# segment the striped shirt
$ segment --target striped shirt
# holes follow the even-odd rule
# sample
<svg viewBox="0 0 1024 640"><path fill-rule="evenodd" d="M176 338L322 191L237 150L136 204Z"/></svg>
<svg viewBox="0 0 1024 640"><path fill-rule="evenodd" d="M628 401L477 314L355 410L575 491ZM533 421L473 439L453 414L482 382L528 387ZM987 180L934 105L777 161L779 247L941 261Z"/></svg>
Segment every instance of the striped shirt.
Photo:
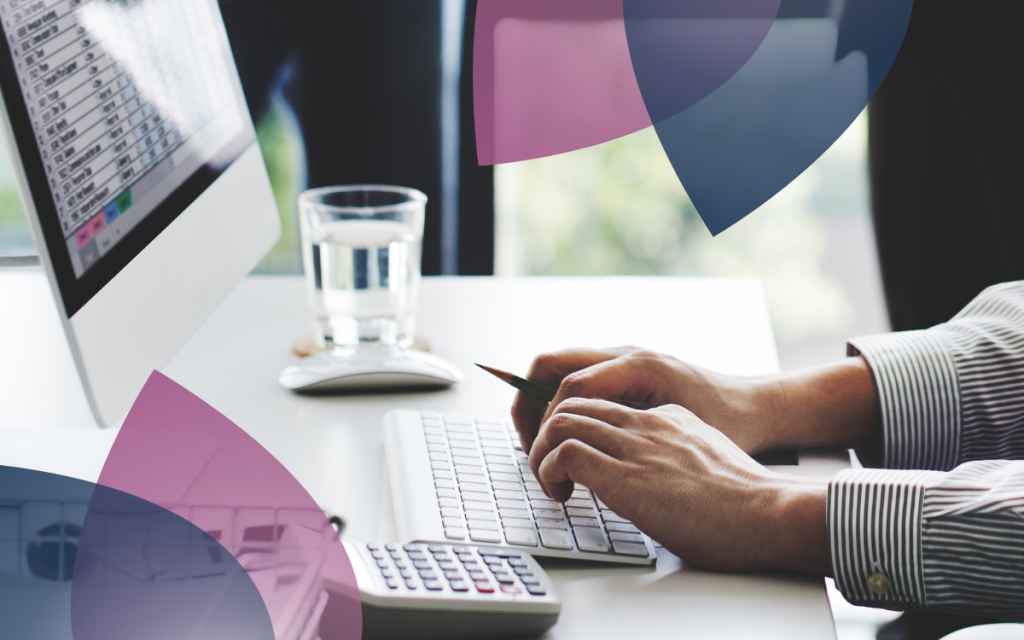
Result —
<svg viewBox="0 0 1024 640"><path fill-rule="evenodd" d="M857 451L865 465L886 467L848 470L836 475L829 484L827 513L830 556L837 587L851 603L876 607L953 612L1024 621L1024 285L1023 281L990 287L949 322L930 329L858 338L850 342L850 355L863 355L870 367L881 404L883 434L877 447Z"/></svg>

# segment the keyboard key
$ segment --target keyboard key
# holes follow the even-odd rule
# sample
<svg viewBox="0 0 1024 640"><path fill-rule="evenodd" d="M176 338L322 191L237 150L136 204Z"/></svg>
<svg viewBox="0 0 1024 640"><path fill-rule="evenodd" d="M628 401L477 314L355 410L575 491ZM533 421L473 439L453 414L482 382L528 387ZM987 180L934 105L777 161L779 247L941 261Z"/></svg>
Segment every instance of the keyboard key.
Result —
<svg viewBox="0 0 1024 640"><path fill-rule="evenodd" d="M501 481L494 479L491 484L495 490L503 490L521 492L521 485L517 482L511 482Z"/></svg>
<svg viewBox="0 0 1024 640"><path fill-rule="evenodd" d="M455 484L454 480L450 479L435 479L435 487L438 489L455 489Z"/></svg>
<svg viewBox="0 0 1024 640"><path fill-rule="evenodd" d="M533 509L557 510L561 513L560 507L559 503L546 499L540 499L530 498L530 503Z"/></svg>
<svg viewBox="0 0 1024 640"><path fill-rule="evenodd" d="M525 501L519 500L498 499L497 502L499 509L518 509L523 510L527 507Z"/></svg>
<svg viewBox="0 0 1024 640"><path fill-rule="evenodd" d="M439 580L433 579L435 580L423 580L423 586L427 589L433 591L438 591L444 589L442 584Z"/></svg>
<svg viewBox="0 0 1024 640"><path fill-rule="evenodd" d="M507 442L499 446L490 446L490 443L486 443L482 450L485 455L492 455L506 457L511 457L511 447Z"/></svg>
<svg viewBox="0 0 1024 640"><path fill-rule="evenodd" d="M480 465L482 460L480 457L474 456L470 456L460 452L460 454L453 456L452 460L456 466L457 470L462 465ZM430 455L436 455L435 453Z"/></svg>
<svg viewBox="0 0 1024 640"><path fill-rule="evenodd" d="M613 541L630 542L643 543L643 536L638 533L632 533L617 531L609 531L609 538Z"/></svg>
<svg viewBox="0 0 1024 640"><path fill-rule="evenodd" d="M448 447L442 444L428 444L428 452L435 452L440 453L447 454Z"/></svg>
<svg viewBox="0 0 1024 640"><path fill-rule="evenodd" d="M642 543L618 541L613 541L612 544L613 551L617 554L644 557L648 557L648 551L646 546Z"/></svg>
<svg viewBox="0 0 1024 640"><path fill-rule="evenodd" d="M413 572L407 569L404 569L399 572L401 577L406 580L410 580L413 576Z"/></svg>
<svg viewBox="0 0 1024 640"><path fill-rule="evenodd" d="M407 589L412 590L416 590L418 587L416 581L412 580L405 581L405 582Z"/></svg>
<svg viewBox="0 0 1024 640"><path fill-rule="evenodd" d="M453 528L445 528L444 531L445 537L450 540L464 540L466 536L465 535L465 530L462 528Z"/></svg>
<svg viewBox="0 0 1024 640"><path fill-rule="evenodd" d="M425 560L426 556L423 551L423 547L418 547L420 548L407 549L407 555L410 560Z"/></svg>
<svg viewBox="0 0 1024 640"><path fill-rule="evenodd" d="M457 569L458 565L454 561L445 559L438 562L438 567L443 571L453 571Z"/></svg>
<svg viewBox="0 0 1024 640"><path fill-rule="evenodd" d="M471 547L460 545L455 545L452 547L452 551L457 554L462 554L471 552Z"/></svg>
<svg viewBox="0 0 1024 640"><path fill-rule="evenodd" d="M539 530L542 545L548 548L570 550L573 548L572 536L566 531L560 530L543 528Z"/></svg>
<svg viewBox="0 0 1024 640"><path fill-rule="evenodd" d="M523 566L518 566L516 567L512 567L512 571L517 575L521 577L521 576L526 575L533 575L529 567Z"/></svg>
<svg viewBox="0 0 1024 640"><path fill-rule="evenodd" d="M497 556L495 552L491 552L489 553L481 553L484 563L489 566L492 565L504 565L504 560L498 556Z"/></svg>
<svg viewBox="0 0 1024 640"><path fill-rule="evenodd" d="M487 581L487 574L481 571L469 571L469 578L474 581Z"/></svg>
<svg viewBox="0 0 1024 640"><path fill-rule="evenodd" d="M597 518L597 512L593 509L586 509L575 507L569 507L565 509L567 513L570 516L593 518Z"/></svg>
<svg viewBox="0 0 1024 640"><path fill-rule="evenodd" d="M443 572L444 577L449 581L456 580L461 578L461 572L454 570L449 570Z"/></svg>
<svg viewBox="0 0 1024 640"><path fill-rule="evenodd" d="M490 490L486 484L466 481L460 477L459 484L460 490L464 492L477 492L489 494Z"/></svg>
<svg viewBox="0 0 1024 640"><path fill-rule="evenodd" d="M378 567L383 569L388 567L389 565L388 561L384 559L377 559L376 563Z"/></svg>
<svg viewBox="0 0 1024 640"><path fill-rule="evenodd" d="M494 587L492 583L488 581L480 581L474 583L478 592L488 594L494 592Z"/></svg>
<svg viewBox="0 0 1024 640"><path fill-rule="evenodd" d="M551 498L549 497L542 491L538 489L538 490L527 491L530 501L533 502L534 500L545 501L551 501Z"/></svg>
<svg viewBox="0 0 1024 640"><path fill-rule="evenodd" d="M459 503L458 499L452 498L439 498L438 501L440 507L459 507Z"/></svg>
<svg viewBox="0 0 1024 640"><path fill-rule="evenodd" d="M467 500L464 497L463 504L467 511L474 510L480 511L493 512L493 505L490 501L486 502Z"/></svg>
<svg viewBox="0 0 1024 640"><path fill-rule="evenodd" d="M493 521L495 518L493 511L487 510L467 510L466 514L467 520L484 520Z"/></svg>
<svg viewBox="0 0 1024 640"><path fill-rule="evenodd" d="M470 417L457 414L444 414L443 417L444 422L448 425L462 424L465 425L472 425L474 421Z"/></svg>
<svg viewBox="0 0 1024 640"><path fill-rule="evenodd" d="M509 544L536 547L537 543L536 537L532 529L522 528L506 528L504 532L506 540Z"/></svg>
<svg viewBox="0 0 1024 640"><path fill-rule="evenodd" d="M464 568L468 571L478 571L482 569L484 565L482 565L474 559L470 561L464 562Z"/></svg>
<svg viewBox="0 0 1024 640"><path fill-rule="evenodd" d="M445 445L447 441L443 436L429 435L425 437L428 444L434 444Z"/></svg>
<svg viewBox="0 0 1024 640"><path fill-rule="evenodd" d="M385 557L384 553L382 551L376 550L372 550L371 552L371 556L375 559L381 559Z"/></svg>
<svg viewBox="0 0 1024 640"><path fill-rule="evenodd" d="M531 595L538 596L542 596L546 595L546 591L542 586L538 585L526 585L526 589Z"/></svg>
<svg viewBox="0 0 1024 640"><path fill-rule="evenodd" d="M502 519L508 518L525 519L529 519L530 515L528 511L524 509L500 509L499 511Z"/></svg>
<svg viewBox="0 0 1024 640"><path fill-rule="evenodd" d="M523 592L517 585L511 584L501 584L500 587L502 592L513 595L517 595Z"/></svg>
<svg viewBox="0 0 1024 640"><path fill-rule="evenodd" d="M534 515L536 518L557 519L563 519L564 515L560 509L538 509L534 508Z"/></svg>
<svg viewBox="0 0 1024 640"><path fill-rule="evenodd" d="M491 454L485 454L485 460L489 469L493 465L509 465L513 462L511 458L507 456L502 456Z"/></svg>
<svg viewBox="0 0 1024 640"><path fill-rule="evenodd" d="M477 473L471 474L463 473L458 474L458 483L467 482L480 484L486 487L488 482L486 477Z"/></svg>
<svg viewBox="0 0 1024 640"><path fill-rule="evenodd" d="M397 589L398 585L398 583L395 579L391 578L387 578L385 582L389 589Z"/></svg>
<svg viewBox="0 0 1024 640"><path fill-rule="evenodd" d="M445 432L440 426L428 426L424 428L425 435L430 436L443 436Z"/></svg>
<svg viewBox="0 0 1024 640"><path fill-rule="evenodd" d="M591 499L591 494L589 490L584 488L576 488L573 492L571 497L575 499Z"/></svg>
<svg viewBox="0 0 1024 640"><path fill-rule="evenodd" d="M601 525L600 521L596 518L582 517L571 517L570 520L574 528L575 527L579 526L590 527L600 527Z"/></svg>
<svg viewBox="0 0 1024 640"><path fill-rule="evenodd" d="M609 531L615 531L635 533L640 533L639 529L630 523L608 522L606 520L605 528Z"/></svg>
<svg viewBox="0 0 1024 640"><path fill-rule="evenodd" d="M476 529L470 529L470 537L473 541L480 542L499 543L501 540L501 536L495 531Z"/></svg>
<svg viewBox="0 0 1024 640"><path fill-rule="evenodd" d="M523 496L522 491L518 490L512 491L506 490L496 489L494 493L496 498L500 499L517 500L521 500Z"/></svg>
<svg viewBox="0 0 1024 640"><path fill-rule="evenodd" d="M601 515L605 522L609 522L630 523L630 521L620 516L609 510L601 510Z"/></svg>
<svg viewBox="0 0 1024 640"><path fill-rule="evenodd" d="M414 560L412 564L416 569L421 570L431 569L432 567L431 563L424 559L422 560Z"/></svg>
<svg viewBox="0 0 1024 640"><path fill-rule="evenodd" d="M384 545L384 548L389 551L395 551L401 548L400 547L397 543L388 543Z"/></svg>
<svg viewBox="0 0 1024 640"><path fill-rule="evenodd" d="M453 580L449 582L449 586L453 591L460 592L464 592L468 591L469 587L468 583L465 581L460 579L458 580Z"/></svg>
<svg viewBox="0 0 1024 640"><path fill-rule="evenodd" d="M547 529L560 529L565 530L569 528L569 524L563 519L539 519L537 521L538 528Z"/></svg>
<svg viewBox="0 0 1024 640"><path fill-rule="evenodd" d="M448 517L461 518L462 512L461 508L455 507L442 507L441 510L441 517Z"/></svg>
<svg viewBox="0 0 1024 640"><path fill-rule="evenodd" d="M494 572L494 579L498 582L502 584L515 584L515 577L511 574L507 572L501 571L503 572Z"/></svg>
<svg viewBox="0 0 1024 640"><path fill-rule="evenodd" d="M509 558L507 561L509 566L515 567L522 566L527 566L525 561L521 557L517 558Z"/></svg>
<svg viewBox="0 0 1024 640"><path fill-rule="evenodd" d="M437 578L436 573L431 569L420 569L418 572L419 577L424 580L431 580Z"/></svg>
<svg viewBox="0 0 1024 640"><path fill-rule="evenodd" d="M464 464L459 465L455 465L456 472L460 477L464 474L477 475L483 475L483 467L474 465Z"/></svg>
<svg viewBox="0 0 1024 640"><path fill-rule="evenodd" d="M565 507L572 507L590 509L595 509L596 506L592 500L588 499L582 499L572 498L565 502Z"/></svg>
<svg viewBox="0 0 1024 640"><path fill-rule="evenodd" d="M437 488L436 490L438 497L451 498L458 498L458 492L451 488Z"/></svg>
<svg viewBox="0 0 1024 640"><path fill-rule="evenodd" d="M431 460L430 463L432 468L435 472L435 477L437 471L446 471L450 469L450 465L447 461Z"/></svg>
<svg viewBox="0 0 1024 640"><path fill-rule="evenodd" d="M476 501L485 502L489 503L491 498L490 494L486 493L467 491L463 491L462 494L463 501Z"/></svg>
<svg viewBox="0 0 1024 640"><path fill-rule="evenodd" d="M539 578L532 574L524 574L519 576L521 582L525 585L536 585L540 583Z"/></svg>
<svg viewBox="0 0 1024 640"><path fill-rule="evenodd" d="M575 534L578 548L582 551L601 553L607 553L609 550L608 545L600 528L588 526L574 526L573 531Z"/></svg>
<svg viewBox="0 0 1024 640"><path fill-rule="evenodd" d="M491 479L495 481L500 481L514 483L518 486L519 484L519 476L514 473L510 473L494 472L492 469L491 475Z"/></svg>
<svg viewBox="0 0 1024 640"><path fill-rule="evenodd" d="M392 578L394 577L394 573L392 570L388 569L382 569L381 571L381 575L386 578Z"/></svg>
<svg viewBox="0 0 1024 640"><path fill-rule="evenodd" d="M435 468L433 471L433 475L435 480L440 479L446 479L450 480L454 478L454 477L450 470L446 466L441 468Z"/></svg>
<svg viewBox="0 0 1024 640"><path fill-rule="evenodd" d="M404 560L395 560L394 566L398 569L403 570L408 569L409 565L407 561L403 559Z"/></svg>
<svg viewBox="0 0 1024 640"><path fill-rule="evenodd" d="M515 474L517 470L516 466L509 464L499 464L496 463L488 465L488 469L493 473L497 472L498 473Z"/></svg>
<svg viewBox="0 0 1024 640"><path fill-rule="evenodd" d="M469 520L468 523L471 532L479 530L498 531L500 527L492 520Z"/></svg>
<svg viewBox="0 0 1024 640"><path fill-rule="evenodd" d="M532 521L528 519L524 519L502 518L502 526L506 529L512 528L527 529L532 531Z"/></svg>
<svg viewBox="0 0 1024 640"><path fill-rule="evenodd" d="M459 560L463 563L475 562L476 559L475 556L467 551L462 551L464 552L459 552L457 556ZM464 546L463 549L467 549Z"/></svg>

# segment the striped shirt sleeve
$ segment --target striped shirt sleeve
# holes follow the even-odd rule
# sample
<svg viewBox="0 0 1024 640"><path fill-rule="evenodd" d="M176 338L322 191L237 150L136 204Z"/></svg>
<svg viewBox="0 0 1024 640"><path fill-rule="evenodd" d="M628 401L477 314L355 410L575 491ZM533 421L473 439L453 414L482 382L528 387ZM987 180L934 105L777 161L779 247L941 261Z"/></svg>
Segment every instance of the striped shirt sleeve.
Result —
<svg viewBox="0 0 1024 640"><path fill-rule="evenodd" d="M828 491L829 550L837 587L853 604L894 609L926 610L1024 621L1024 461L979 461L966 463L950 472L863 469L842 471L830 483Z"/></svg>
<svg viewBox="0 0 1024 640"><path fill-rule="evenodd" d="M865 465L889 468L845 471L831 480L828 497L828 527L831 559L837 586L852 603L890 608L933 610L1024 620L1024 281L989 288L950 321L928 330L858 338L850 342L850 355L862 355L870 366L881 404L883 433L876 449L857 450Z"/></svg>

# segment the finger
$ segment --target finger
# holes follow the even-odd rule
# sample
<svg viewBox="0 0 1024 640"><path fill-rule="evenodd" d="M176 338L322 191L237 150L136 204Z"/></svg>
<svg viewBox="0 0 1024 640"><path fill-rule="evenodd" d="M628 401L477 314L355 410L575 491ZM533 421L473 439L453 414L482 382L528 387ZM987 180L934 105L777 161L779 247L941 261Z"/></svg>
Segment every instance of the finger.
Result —
<svg viewBox="0 0 1024 640"><path fill-rule="evenodd" d="M570 498L574 489L574 483L579 483L591 489L599 495L606 495L611 487L621 486L626 465L620 461L579 440L570 439L563 442L544 458L536 477L546 485L552 487L551 497L563 502Z"/></svg>
<svg viewBox="0 0 1024 640"><path fill-rule="evenodd" d="M609 416L620 423L629 418L623 413L631 410L603 401L573 399L565 403L566 407L544 424L537 439L534 443L529 459L531 469L538 478L545 492L553 496L551 487L547 487L544 482L540 481L539 470L544 460L550 453L567 440L579 440L617 459L621 459L627 452L629 437L627 432L617 426L596 416ZM572 408L578 408L580 413L571 412Z"/></svg>
<svg viewBox="0 0 1024 640"><path fill-rule="evenodd" d="M534 359L527 374L529 379L556 389L564 377L574 372L620 356L632 347L623 347L614 349L572 349L542 354ZM511 411L513 420L519 434L524 451L529 452L548 408L549 402L519 391L516 395Z"/></svg>
<svg viewBox="0 0 1024 640"><path fill-rule="evenodd" d="M558 406L567 399L572 397L591 398L599 398L612 401L627 400L642 403L647 401L651 395L650 364L644 361L627 357L623 357L597 363L589 367L572 373L563 378L553 399L548 406L542 419L541 424L551 417Z"/></svg>

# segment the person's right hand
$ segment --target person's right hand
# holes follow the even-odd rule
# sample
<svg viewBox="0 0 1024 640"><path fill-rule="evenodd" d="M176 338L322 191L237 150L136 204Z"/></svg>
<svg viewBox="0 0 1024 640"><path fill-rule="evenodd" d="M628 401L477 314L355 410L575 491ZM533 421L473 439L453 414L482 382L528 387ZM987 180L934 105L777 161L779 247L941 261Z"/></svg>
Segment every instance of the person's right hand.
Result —
<svg viewBox="0 0 1024 640"><path fill-rule="evenodd" d="M512 415L525 451L529 452L541 426L563 400L574 397L632 402L652 408L669 404L676 404L687 408L702 420L723 432L747 453L755 453L775 445L763 408L769 404L770 386L761 379L721 375L661 354L635 347L622 347L610 349L571 349L539 355L533 362L527 378L557 389L557 396L549 403L520 391L512 405Z"/></svg>

